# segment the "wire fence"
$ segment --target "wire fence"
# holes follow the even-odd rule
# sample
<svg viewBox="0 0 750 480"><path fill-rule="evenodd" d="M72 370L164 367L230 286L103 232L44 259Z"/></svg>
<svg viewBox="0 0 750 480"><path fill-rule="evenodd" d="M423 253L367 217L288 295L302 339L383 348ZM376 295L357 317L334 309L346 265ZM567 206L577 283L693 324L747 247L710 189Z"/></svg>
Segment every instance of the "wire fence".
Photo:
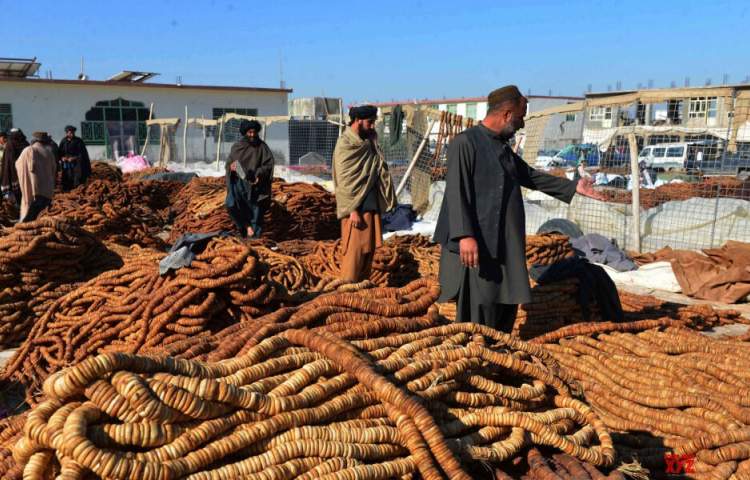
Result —
<svg viewBox="0 0 750 480"><path fill-rule="evenodd" d="M528 233L534 233L546 222L558 218L569 220L585 233L598 233L613 239L623 249L650 252L666 247L694 250L717 247L731 240L750 242L750 146L750 86L639 91L625 94L595 96L577 103L532 114L528 119L522 142L525 161L538 168L571 178L590 175L608 200L599 201L577 196L569 206L537 192L525 192ZM569 145L558 151L545 150L545 126L569 115L584 115L584 126L579 143Z"/></svg>

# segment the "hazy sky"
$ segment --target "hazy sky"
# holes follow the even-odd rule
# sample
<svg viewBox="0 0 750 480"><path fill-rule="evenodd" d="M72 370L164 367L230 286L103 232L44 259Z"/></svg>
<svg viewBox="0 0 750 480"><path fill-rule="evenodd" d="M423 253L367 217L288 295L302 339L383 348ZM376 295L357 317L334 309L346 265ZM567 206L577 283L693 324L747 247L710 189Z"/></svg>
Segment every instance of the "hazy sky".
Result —
<svg viewBox="0 0 750 480"><path fill-rule="evenodd" d="M442 1L222 1L38 1L0 0L4 41L2 57L39 57L43 74L50 69L54 78L74 78L79 72L81 55L85 60L85 70L91 79L103 79L123 69L160 72L155 82L174 82L179 74L184 83L278 87L280 78L279 58L283 59L283 76L294 97L320 95L341 96L348 102L479 96L500 85L514 83L537 94L579 95L591 85L594 91L604 91L620 82L625 89L653 81L655 87L668 87L673 80L680 86L688 75L693 85L703 85L708 77L720 84L727 73L731 82L743 82L750 73L750 1L653 0L649 1Z"/></svg>

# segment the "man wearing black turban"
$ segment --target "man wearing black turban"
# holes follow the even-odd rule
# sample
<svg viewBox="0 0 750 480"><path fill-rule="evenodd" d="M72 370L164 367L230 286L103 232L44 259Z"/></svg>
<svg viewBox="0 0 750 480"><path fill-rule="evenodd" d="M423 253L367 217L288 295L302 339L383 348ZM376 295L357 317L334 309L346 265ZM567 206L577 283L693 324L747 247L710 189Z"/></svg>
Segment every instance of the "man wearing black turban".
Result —
<svg viewBox="0 0 750 480"><path fill-rule="evenodd" d="M59 161L62 172L62 190L67 192L79 184L86 182L91 172L91 166L87 148L83 140L75 135L76 127L69 125L65 127L65 136L59 145L58 150Z"/></svg>
<svg viewBox="0 0 750 480"><path fill-rule="evenodd" d="M434 237L435 242L442 245L440 267L441 301L457 300L457 321L470 321L508 332L512 329L519 304L529 303L531 296L525 253L525 217L521 187L538 190L569 204L575 193L595 198L602 198L594 190L590 179L572 181L555 177L535 170L514 153L508 142L523 126L528 101L515 86L507 86L489 93L487 115L479 125L468 129L455 137L448 149L446 187Z"/></svg>
<svg viewBox="0 0 750 480"><path fill-rule="evenodd" d="M381 215L396 207L396 198L393 182L382 152L378 144L375 123L377 116L377 107L368 105L351 108L349 113L351 121L348 127L337 141L333 156L333 178L337 209L337 216L341 222L341 279L350 282L357 282L367 279L370 275L375 249L382 244Z"/></svg>
<svg viewBox="0 0 750 480"><path fill-rule="evenodd" d="M262 127L258 121L242 119L239 126L240 139L232 145L226 164L227 197L225 202L231 218L239 230L242 236L257 237L261 234L263 215L270 201L274 164L273 154L268 146L259 136Z"/></svg>

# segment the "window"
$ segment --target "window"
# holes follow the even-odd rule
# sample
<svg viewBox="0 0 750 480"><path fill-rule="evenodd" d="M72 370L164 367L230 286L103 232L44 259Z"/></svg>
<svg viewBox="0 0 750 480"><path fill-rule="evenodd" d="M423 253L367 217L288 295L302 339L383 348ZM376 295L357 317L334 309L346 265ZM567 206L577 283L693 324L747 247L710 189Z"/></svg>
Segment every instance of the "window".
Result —
<svg viewBox="0 0 750 480"><path fill-rule="evenodd" d="M11 104L0 104L0 130L6 131L6 132L10 130L13 126L12 119L12 115Z"/></svg>
<svg viewBox="0 0 750 480"><path fill-rule="evenodd" d="M644 148L640 153L639 157L648 157L651 152L651 149L649 148Z"/></svg>
<svg viewBox="0 0 750 480"><path fill-rule="evenodd" d="M612 107L591 107L589 115L589 120L594 121L599 121L610 120L612 117Z"/></svg>
<svg viewBox="0 0 750 480"><path fill-rule="evenodd" d="M654 148L653 151L653 157L664 157L666 149L664 148Z"/></svg>
<svg viewBox="0 0 750 480"><path fill-rule="evenodd" d="M689 118L716 118L717 114L717 97L694 97L690 99L689 106Z"/></svg>
<svg viewBox="0 0 750 480"><path fill-rule="evenodd" d="M468 118L475 119L476 121L477 115L477 104L475 103L467 103L466 106L466 115L464 115Z"/></svg>
<svg viewBox="0 0 750 480"><path fill-rule="evenodd" d="M85 121L81 122L81 138L90 145L106 145L110 147L117 144L117 151L114 155L124 155L131 148L134 152L145 141L147 130L145 122L149 117L149 109L141 102L126 100L121 97L113 100L96 102L94 106L85 113Z"/></svg>
<svg viewBox="0 0 750 480"><path fill-rule="evenodd" d="M684 147L671 147L667 149L666 156L670 158L680 158L683 156L684 152Z"/></svg>
<svg viewBox="0 0 750 480"><path fill-rule="evenodd" d="M213 119L218 119L227 113L233 113L241 115L251 116L255 117L259 114L257 108L238 108L234 107L228 108L217 108L212 109ZM222 140L226 142L233 142L239 140L239 126L240 120L233 119L224 123L222 136ZM217 132L213 132L214 138L216 139Z"/></svg>
<svg viewBox="0 0 750 480"><path fill-rule="evenodd" d="M565 115L565 122L575 122L576 120L577 115L569 113Z"/></svg>
<svg viewBox="0 0 750 480"><path fill-rule="evenodd" d="M452 114L456 114L457 110L457 105L455 104L447 104L447 112L451 113Z"/></svg>

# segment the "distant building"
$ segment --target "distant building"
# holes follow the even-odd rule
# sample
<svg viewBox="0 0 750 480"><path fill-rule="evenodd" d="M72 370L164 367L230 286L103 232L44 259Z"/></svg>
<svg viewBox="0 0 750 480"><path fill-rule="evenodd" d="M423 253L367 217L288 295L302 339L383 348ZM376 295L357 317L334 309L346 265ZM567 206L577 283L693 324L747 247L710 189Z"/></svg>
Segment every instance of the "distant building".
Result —
<svg viewBox="0 0 750 480"><path fill-rule="evenodd" d="M614 144L624 144L622 136L627 133L636 133L639 146L663 143L714 140L726 145L729 152L750 151L750 84L734 85L656 89L587 94L584 103L584 125L583 136L584 142L595 143L603 147Z"/></svg>
<svg viewBox="0 0 750 480"><path fill-rule="evenodd" d="M471 98L436 99L411 100L377 103L373 105L381 107L390 107L401 104L424 105L440 111L445 111L478 121L484 118L487 112L487 97L473 97ZM544 149L559 149L571 143L579 143L582 137L583 119L581 115L573 113L562 117L559 122L550 122L545 126L544 144L540 147ZM531 113L548 108L582 101L584 97L527 95L529 101L527 113ZM436 134L438 128L437 124L433 129Z"/></svg>
<svg viewBox="0 0 750 480"><path fill-rule="evenodd" d="M82 75L77 79L35 78L40 65L34 60L0 59L0 127L7 130L13 127L21 128L29 137L32 131L47 131L57 142L64 136L64 126L71 124L78 128L77 134L86 140L92 159L105 159L123 155L130 151L138 151L145 141L150 108L153 103L152 118L184 118L186 106L191 118L215 119L228 112L249 115L287 115L290 89L230 86L188 85L177 83L146 83L154 74L146 72L122 72L106 80L90 80ZM279 144L270 147L286 152L286 138L274 140Z"/></svg>

